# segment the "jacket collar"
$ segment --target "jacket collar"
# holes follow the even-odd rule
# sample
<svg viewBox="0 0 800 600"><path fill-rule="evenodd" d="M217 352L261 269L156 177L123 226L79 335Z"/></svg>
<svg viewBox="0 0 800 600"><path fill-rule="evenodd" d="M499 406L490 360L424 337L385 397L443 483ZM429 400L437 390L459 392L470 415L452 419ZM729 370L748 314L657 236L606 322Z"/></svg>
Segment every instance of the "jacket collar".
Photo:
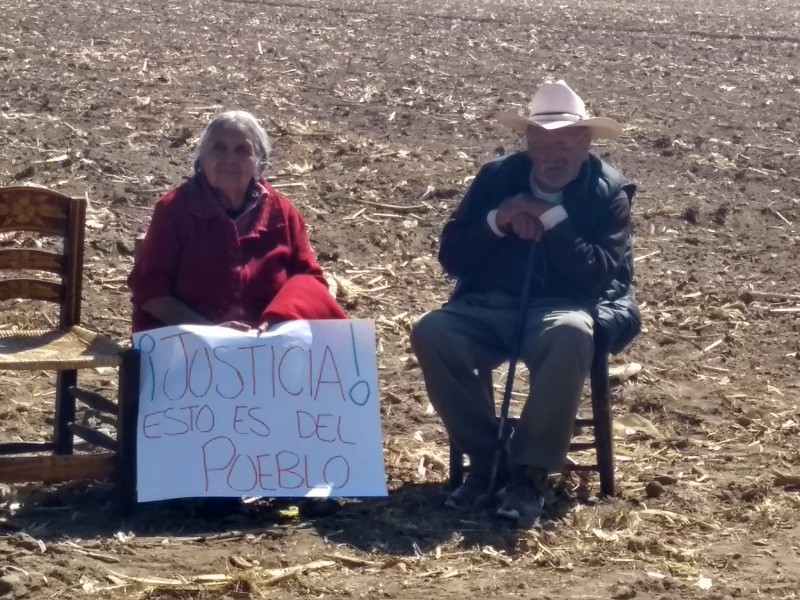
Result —
<svg viewBox="0 0 800 600"><path fill-rule="evenodd" d="M585 196L589 188L589 185L592 172L592 164L594 157L590 154L586 161L585 160L576 178L571 181L564 189L564 197L573 196Z"/></svg>
<svg viewBox="0 0 800 600"><path fill-rule="evenodd" d="M187 189L188 195L191 199L188 206L190 212L200 217L207 218L227 218L226 213L216 198L212 189L202 173L197 173L183 184ZM268 185L265 179L252 180L248 191L247 204L256 205L260 203L268 203L276 192Z"/></svg>

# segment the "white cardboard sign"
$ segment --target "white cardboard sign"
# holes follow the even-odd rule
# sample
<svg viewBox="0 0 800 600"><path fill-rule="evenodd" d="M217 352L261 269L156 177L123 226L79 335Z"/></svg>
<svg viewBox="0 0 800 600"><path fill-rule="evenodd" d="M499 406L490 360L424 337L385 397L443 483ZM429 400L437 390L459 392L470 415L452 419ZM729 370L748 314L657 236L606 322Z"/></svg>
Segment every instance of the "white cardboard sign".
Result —
<svg viewBox="0 0 800 600"><path fill-rule="evenodd" d="M367 320L290 321L262 334L209 326L172 326L134 334L133 343L141 352L140 399L137 438L138 498L140 502L182 497L225 496L260 497L358 497L387 495L382 448L374 322Z"/></svg>

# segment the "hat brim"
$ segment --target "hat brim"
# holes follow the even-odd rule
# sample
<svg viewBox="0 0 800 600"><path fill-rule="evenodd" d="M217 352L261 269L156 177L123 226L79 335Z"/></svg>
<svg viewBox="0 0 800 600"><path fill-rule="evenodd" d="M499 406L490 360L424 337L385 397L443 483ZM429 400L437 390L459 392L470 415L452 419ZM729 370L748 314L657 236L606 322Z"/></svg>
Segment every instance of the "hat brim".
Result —
<svg viewBox="0 0 800 600"><path fill-rule="evenodd" d="M575 121L555 121L544 123L537 122L530 118L515 113L503 112L495 116L501 124L524 134L530 126L550 131L558 129L581 127L591 130L592 139L609 139L617 137L623 133L622 126L614 120L603 117L597 117Z"/></svg>

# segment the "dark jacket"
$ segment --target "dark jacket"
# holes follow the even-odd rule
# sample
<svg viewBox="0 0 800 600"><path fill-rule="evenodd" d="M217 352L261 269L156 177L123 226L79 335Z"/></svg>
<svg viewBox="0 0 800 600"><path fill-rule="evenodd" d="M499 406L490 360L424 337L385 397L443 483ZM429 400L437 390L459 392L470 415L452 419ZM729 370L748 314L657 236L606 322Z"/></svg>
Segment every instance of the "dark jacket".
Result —
<svg viewBox="0 0 800 600"><path fill-rule="evenodd" d="M631 204L637 187L615 169L591 154L576 179L565 188L562 203L569 217L545 233L537 254L531 295L562 297L579 302L592 311L596 322L596 342L617 353L637 335L641 327L639 311L633 292L634 261L631 240ZM443 231L439 259L445 271L458 279L452 300L467 292L502 292L512 295L520 295L528 258L530 245L513 235L498 237L488 225L487 214L498 207L503 200L518 193L531 193L530 182L531 161L525 153L519 153L490 162L483 166Z"/></svg>

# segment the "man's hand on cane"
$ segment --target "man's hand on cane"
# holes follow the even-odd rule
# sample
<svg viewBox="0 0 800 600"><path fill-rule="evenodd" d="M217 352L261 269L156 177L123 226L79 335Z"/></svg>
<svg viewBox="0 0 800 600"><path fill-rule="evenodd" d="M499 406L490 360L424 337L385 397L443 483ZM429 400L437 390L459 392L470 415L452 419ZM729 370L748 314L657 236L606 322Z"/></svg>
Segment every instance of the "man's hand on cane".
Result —
<svg viewBox="0 0 800 600"><path fill-rule="evenodd" d="M512 233L524 241L538 242L542 239L543 227L538 217L552 206L527 194L518 194L504 200L497 209L496 224L501 231Z"/></svg>

